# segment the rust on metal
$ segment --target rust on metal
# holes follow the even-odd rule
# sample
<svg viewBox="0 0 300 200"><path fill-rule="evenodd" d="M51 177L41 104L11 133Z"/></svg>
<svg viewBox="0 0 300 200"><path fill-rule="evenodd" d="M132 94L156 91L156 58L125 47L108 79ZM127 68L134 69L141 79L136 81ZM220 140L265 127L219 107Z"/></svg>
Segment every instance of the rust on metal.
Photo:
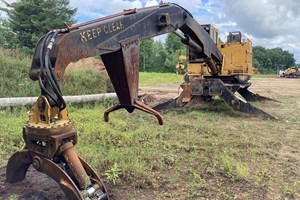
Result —
<svg viewBox="0 0 300 200"><path fill-rule="evenodd" d="M25 179L26 173L29 167L32 163L32 158L30 153L28 149L24 149L22 150L17 152L12 155L8 162L6 169L6 181L10 183L15 183Z"/></svg>
<svg viewBox="0 0 300 200"><path fill-rule="evenodd" d="M260 116L267 119L273 119L277 120L278 118L269 114L262 110L252 105L245 100L235 95L234 93L243 91L243 94L251 95L251 100L269 100L269 98L263 97L255 94L247 90L250 85L249 83L245 84L247 86L243 87L244 86L240 84L234 84L224 83L221 79L217 78L203 78L205 79L198 78L194 78L191 82L187 83L183 83L181 86L183 89L182 93L176 98L155 106L154 109L157 110L163 110L173 108L180 108L188 106L192 99L195 100L195 97L202 97L198 99L201 100L199 101L210 99L214 96L219 96L223 100L230 106L235 110L242 112Z"/></svg>
<svg viewBox="0 0 300 200"><path fill-rule="evenodd" d="M191 87L189 83L184 83L182 84L181 85L182 90L183 88L182 94L182 98L183 96L182 101L184 103L186 103L190 101L192 97L191 92Z"/></svg>
<svg viewBox="0 0 300 200"><path fill-rule="evenodd" d="M107 110L104 114L104 120L107 122L109 119L109 113L120 109L125 108L130 114L136 109L146 112L153 115L157 117L159 124L163 125L163 119L161 115L156 111L141 102L138 101L138 82L139 78L138 74L139 70L139 53L140 49L138 36L134 36L121 41L120 40L121 50L113 53L102 55L102 59L106 67L106 69L110 77L112 83L116 91L119 100L119 104Z"/></svg>
<svg viewBox="0 0 300 200"><path fill-rule="evenodd" d="M121 50L114 53L106 54L101 56L104 64L109 75L118 97L119 101L121 105L132 106L134 102L134 99L138 99L138 81L139 59L139 54L140 46L139 40L137 35L133 37L129 38L120 42Z"/></svg>
<svg viewBox="0 0 300 200"><path fill-rule="evenodd" d="M46 98L41 95L29 113L29 120L23 129L23 136L25 143L25 148L12 155L8 162L6 170L6 180L11 183L15 183L24 179L29 166L32 164L35 169L47 175L57 182L68 198L69 199L76 199L80 200L92 197L96 197L98 199L108 199L108 194L103 184L92 168L81 158L77 154L74 147L77 141L77 133L68 117L66 109L59 111L59 109L51 108Z"/></svg>
<svg viewBox="0 0 300 200"><path fill-rule="evenodd" d="M79 159L76 152L75 153L74 145L71 143L73 142L69 142L64 144L60 147L64 149L61 154L63 155L65 161L68 165L69 166L71 171L75 178L80 189L82 190L86 188L91 185L91 182Z"/></svg>

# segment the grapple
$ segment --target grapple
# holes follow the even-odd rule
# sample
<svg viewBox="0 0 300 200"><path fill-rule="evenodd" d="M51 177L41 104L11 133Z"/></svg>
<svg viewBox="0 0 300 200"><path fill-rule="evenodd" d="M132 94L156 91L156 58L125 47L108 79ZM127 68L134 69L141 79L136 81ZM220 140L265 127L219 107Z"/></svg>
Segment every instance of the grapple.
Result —
<svg viewBox="0 0 300 200"><path fill-rule="evenodd" d="M8 162L6 170L6 181L10 183L15 183L24 179L29 166L31 165L37 170L47 175L57 182L66 195L68 199L99 199L104 200L108 199L108 195L104 185L99 177L87 162L79 156L77 154L74 148L77 142L77 134L72 122L68 117L67 109L60 110L57 108L51 108L46 97L40 96L29 113L29 119L23 129L23 138L25 142L25 147L21 150L12 155Z"/></svg>

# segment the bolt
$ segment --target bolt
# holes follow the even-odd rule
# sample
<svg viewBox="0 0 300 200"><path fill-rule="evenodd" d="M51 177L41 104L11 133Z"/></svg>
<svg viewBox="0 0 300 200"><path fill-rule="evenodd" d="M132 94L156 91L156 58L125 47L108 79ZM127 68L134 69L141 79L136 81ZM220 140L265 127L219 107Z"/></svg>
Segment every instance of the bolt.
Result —
<svg viewBox="0 0 300 200"><path fill-rule="evenodd" d="M40 158L37 156L36 155L33 159L33 163L32 164L35 169L39 171L40 171L41 166L41 162L42 162Z"/></svg>

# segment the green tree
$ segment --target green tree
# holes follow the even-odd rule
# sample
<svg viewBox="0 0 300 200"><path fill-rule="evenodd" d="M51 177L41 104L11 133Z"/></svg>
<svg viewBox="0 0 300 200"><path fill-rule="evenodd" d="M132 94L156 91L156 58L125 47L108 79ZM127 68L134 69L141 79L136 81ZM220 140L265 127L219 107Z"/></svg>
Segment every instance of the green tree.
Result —
<svg viewBox="0 0 300 200"><path fill-rule="evenodd" d="M167 57L167 53L168 54L163 43L156 41L155 41L153 45L152 60L152 69L151 67L150 71L155 72L164 72L166 71L164 63Z"/></svg>
<svg viewBox="0 0 300 200"><path fill-rule="evenodd" d="M169 53L165 61L165 65L164 72L175 72L177 63L178 63L180 54L181 55L186 55L186 46L182 43L180 38L174 34L173 33L169 33L167 36L166 43L165 42L166 50Z"/></svg>
<svg viewBox="0 0 300 200"><path fill-rule="evenodd" d="M0 19L0 46L4 46L5 44L5 32L6 32L4 23L6 22L1 18Z"/></svg>
<svg viewBox="0 0 300 200"><path fill-rule="evenodd" d="M141 41L140 50L140 71L149 71L150 67L152 63L151 57L152 55L153 48L154 42L153 38L144 40Z"/></svg>
<svg viewBox="0 0 300 200"><path fill-rule="evenodd" d="M155 72L163 72L165 71L164 67L165 69L164 63L167 56L167 51L166 51L163 43L156 41L152 38L150 39L144 40L141 42L140 51L140 71Z"/></svg>
<svg viewBox="0 0 300 200"><path fill-rule="evenodd" d="M286 67L288 68L289 67L294 66L296 61L294 57L294 54L292 54L289 52L285 50L284 49L283 53L285 60L284 58L285 63L284 61Z"/></svg>
<svg viewBox="0 0 300 200"><path fill-rule="evenodd" d="M8 24L8 21L4 19L0 18L0 46L7 48L13 48L13 49L18 47L17 44L17 37L15 33L11 30Z"/></svg>
<svg viewBox="0 0 300 200"><path fill-rule="evenodd" d="M4 0L0 0L6 4L7 8L3 8L0 10L7 12L8 15L9 27L16 35L19 47L29 49L33 49L37 41L42 35L51 30L54 29L66 27L65 23L66 24L73 24L74 22L73 18L76 13L77 9L73 8L69 5L69 0L20 0L14 3L10 4Z"/></svg>
<svg viewBox="0 0 300 200"><path fill-rule="evenodd" d="M295 63L294 55L283 49L278 47L277 48L267 49L263 47L259 46L255 46L254 48L253 46L253 63L254 67L258 68L261 73L272 73L276 72L279 68L287 68L292 66L296 64Z"/></svg>
<svg viewBox="0 0 300 200"><path fill-rule="evenodd" d="M273 65L271 60L269 56L266 48L260 46L257 46L253 47L253 55L254 59L256 59L260 65L260 68L258 68L261 73L271 73L272 65Z"/></svg>
<svg viewBox="0 0 300 200"><path fill-rule="evenodd" d="M179 49L184 49L185 47L183 43L182 45L181 39L179 37L172 33L168 33L167 35L166 44L165 42L166 48L166 49L169 53L173 53Z"/></svg>
<svg viewBox="0 0 300 200"><path fill-rule="evenodd" d="M179 60L179 56L181 55L185 55L186 54L186 50L184 49L177 49L176 51L170 54L169 53L165 61L164 73L165 72L175 72L176 70L176 66Z"/></svg>
<svg viewBox="0 0 300 200"><path fill-rule="evenodd" d="M261 69L261 65L257 60L256 58L253 58L253 67L258 68L256 69Z"/></svg>
<svg viewBox="0 0 300 200"><path fill-rule="evenodd" d="M267 50L269 55L269 57L272 61L274 69L275 69L280 66L289 67L293 66L295 63L294 55L285 50L282 49L282 48L276 47L278 48L269 49Z"/></svg>

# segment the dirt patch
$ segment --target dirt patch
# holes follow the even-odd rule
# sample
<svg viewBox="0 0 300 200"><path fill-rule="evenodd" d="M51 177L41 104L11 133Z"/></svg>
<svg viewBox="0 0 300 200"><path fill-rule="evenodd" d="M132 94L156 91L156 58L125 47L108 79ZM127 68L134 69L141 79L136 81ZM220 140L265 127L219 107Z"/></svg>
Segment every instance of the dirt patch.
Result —
<svg viewBox="0 0 300 200"><path fill-rule="evenodd" d="M94 70L101 71L105 70L105 68L104 63L97 59L93 57L89 57L91 58L85 58L78 61L77 62L73 62L68 65L66 69L66 73L69 73L73 71L74 70L81 68Z"/></svg>
<svg viewBox="0 0 300 200"><path fill-rule="evenodd" d="M15 196L19 200L27 200L29 199L34 200L41 199L46 200L50 200L59 199L57 200L67 199L65 195L56 182L49 177L44 174L37 171L34 168L30 167L28 171L24 180L13 184L8 183L5 181L6 177L6 168L4 167L0 169L0 194L1 198L5 199L9 199L9 197Z"/></svg>
<svg viewBox="0 0 300 200"><path fill-rule="evenodd" d="M257 93L267 96L273 97L276 98L279 94L279 96L290 97L300 97L300 79L273 77L275 78L253 78L253 79L249 81L252 82L250 89L256 92Z"/></svg>
<svg viewBox="0 0 300 200"><path fill-rule="evenodd" d="M153 107L159 104L167 101L171 99L176 98L179 94L178 89L178 85L174 84L174 85L161 86L157 87L140 87L140 89L139 93L141 93L146 97L146 101L143 103L145 103L151 107Z"/></svg>

